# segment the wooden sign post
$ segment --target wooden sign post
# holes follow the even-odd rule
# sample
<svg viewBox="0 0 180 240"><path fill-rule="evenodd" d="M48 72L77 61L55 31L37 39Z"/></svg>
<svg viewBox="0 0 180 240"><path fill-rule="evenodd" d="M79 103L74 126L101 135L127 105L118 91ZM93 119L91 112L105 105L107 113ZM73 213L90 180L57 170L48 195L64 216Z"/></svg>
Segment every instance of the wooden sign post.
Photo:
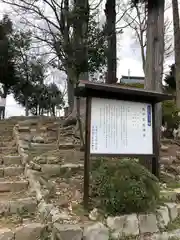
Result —
<svg viewBox="0 0 180 240"><path fill-rule="evenodd" d="M154 108L156 103L173 98L171 95L131 88L125 88L117 85L97 84L86 81L81 81L75 92L75 95L81 97L86 97L86 118L85 141L84 175L84 207L88 208L89 190L90 156L122 157L138 157L151 158L152 166L151 171L159 178L159 150L157 147L157 134L154 126L155 116Z"/></svg>

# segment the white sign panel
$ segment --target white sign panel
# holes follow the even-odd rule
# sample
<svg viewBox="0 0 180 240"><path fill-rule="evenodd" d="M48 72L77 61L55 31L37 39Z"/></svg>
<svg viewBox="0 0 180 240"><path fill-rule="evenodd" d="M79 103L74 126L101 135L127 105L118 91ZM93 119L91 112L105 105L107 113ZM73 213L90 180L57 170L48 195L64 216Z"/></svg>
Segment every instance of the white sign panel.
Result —
<svg viewBox="0 0 180 240"><path fill-rule="evenodd" d="M135 102L127 101L116 100L97 98L92 98L91 111L91 121L90 144L90 153L93 154L153 154L152 129L152 108L151 104Z"/></svg>

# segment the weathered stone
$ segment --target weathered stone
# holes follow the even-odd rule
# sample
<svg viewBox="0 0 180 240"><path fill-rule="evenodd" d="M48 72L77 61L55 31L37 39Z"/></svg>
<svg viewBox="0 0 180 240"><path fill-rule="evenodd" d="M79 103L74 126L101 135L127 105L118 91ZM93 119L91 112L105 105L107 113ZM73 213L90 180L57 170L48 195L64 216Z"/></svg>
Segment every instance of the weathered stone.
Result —
<svg viewBox="0 0 180 240"><path fill-rule="evenodd" d="M161 190L160 194L160 198L163 200L174 201L176 201L176 197L177 199L176 194L177 196L176 192L175 192L172 190Z"/></svg>
<svg viewBox="0 0 180 240"><path fill-rule="evenodd" d="M1 228L0 231L0 240L13 240L14 238L14 233L10 230L12 229L5 228Z"/></svg>
<svg viewBox="0 0 180 240"><path fill-rule="evenodd" d="M29 126L19 126L18 129L19 132L29 132L30 129Z"/></svg>
<svg viewBox="0 0 180 240"><path fill-rule="evenodd" d="M50 144L36 143L31 143L31 148L37 149L48 150L52 150L57 148L56 144Z"/></svg>
<svg viewBox="0 0 180 240"><path fill-rule="evenodd" d="M168 151L169 147L164 145L161 145L161 149L160 147L161 151L166 152Z"/></svg>
<svg viewBox="0 0 180 240"><path fill-rule="evenodd" d="M160 159L160 163L163 164L172 164L173 160L172 158L168 156L169 157L161 157Z"/></svg>
<svg viewBox="0 0 180 240"><path fill-rule="evenodd" d="M86 226L84 229L83 236L85 237L82 239L87 240L108 240L109 238L109 233L108 228L106 228L103 224L99 222L100 223L93 224L95 225Z"/></svg>
<svg viewBox="0 0 180 240"><path fill-rule="evenodd" d="M16 176L20 175L24 172L24 168L20 166L15 166L17 167L5 167L4 170L4 174L5 178L7 176Z"/></svg>
<svg viewBox="0 0 180 240"><path fill-rule="evenodd" d="M24 226L17 228L15 232L15 240L25 240L40 239L45 228L45 225L38 223L30 223L32 224L28 224Z"/></svg>
<svg viewBox="0 0 180 240"><path fill-rule="evenodd" d="M55 176L59 175L61 170L61 166L56 164L43 164L42 166L41 164L41 169L42 173L47 174L49 176Z"/></svg>
<svg viewBox="0 0 180 240"><path fill-rule="evenodd" d="M76 146L72 143L64 142L66 143L59 143L59 149L74 149L75 147Z"/></svg>
<svg viewBox="0 0 180 240"><path fill-rule="evenodd" d="M54 227L55 231L57 235L57 236L61 237L58 239L65 240L81 240L83 235L82 229L77 225L64 225L56 223L55 222Z"/></svg>
<svg viewBox="0 0 180 240"><path fill-rule="evenodd" d="M3 164L5 165L9 165L13 164L16 165L17 163L17 165L21 164L21 156L16 155L18 156L12 156L14 155L10 156L12 155L8 156L4 156L3 159Z"/></svg>
<svg viewBox="0 0 180 240"><path fill-rule="evenodd" d="M139 221L140 233L142 234L151 233L155 233L159 231L157 224L156 215L154 214L140 214L139 217Z"/></svg>
<svg viewBox="0 0 180 240"><path fill-rule="evenodd" d="M123 233L124 236L134 236L139 235L139 224L138 219L136 214L132 214L130 215L126 215L125 222L122 233Z"/></svg>
<svg viewBox="0 0 180 240"><path fill-rule="evenodd" d="M169 211L167 207L163 206L162 206L155 212L157 212L156 217L157 217L158 225L160 228L165 228L168 224L170 222Z"/></svg>
<svg viewBox="0 0 180 240"><path fill-rule="evenodd" d="M43 220L47 220L45 221L50 220L51 222L52 218L52 215L51 217L50 213L53 207L53 204L46 204L44 200L40 202L38 206L38 208L40 215L42 219Z"/></svg>
<svg viewBox="0 0 180 240"><path fill-rule="evenodd" d="M126 220L126 216L124 215L125 216L112 217L108 217L106 221L107 225L113 233L113 237L118 239L121 235L122 237L122 235L124 224Z"/></svg>
<svg viewBox="0 0 180 240"><path fill-rule="evenodd" d="M173 221L176 217L177 219L178 214L177 205L176 203L165 203L165 204L168 208L171 221Z"/></svg>
<svg viewBox="0 0 180 240"><path fill-rule="evenodd" d="M4 168L0 168L0 177L1 179L4 175Z"/></svg>
<svg viewBox="0 0 180 240"><path fill-rule="evenodd" d="M180 151L176 151L176 156L179 161L180 161Z"/></svg>
<svg viewBox="0 0 180 240"><path fill-rule="evenodd" d="M21 181L8 181L0 182L0 192L11 192L9 191L15 192L20 191L26 189L27 189L28 185L28 181L23 181L23 180Z"/></svg>
<svg viewBox="0 0 180 240"><path fill-rule="evenodd" d="M82 160L83 162L84 158L84 153L79 151L74 151L73 149L69 149L68 151L64 149L62 149L59 154L59 158L65 162L72 162L72 160L74 161L78 161Z"/></svg>
<svg viewBox="0 0 180 240"><path fill-rule="evenodd" d="M10 205L8 201L1 201L0 204L0 215L3 215L9 213L10 207Z"/></svg>
<svg viewBox="0 0 180 240"><path fill-rule="evenodd" d="M36 209L37 204L36 200L35 200L31 198L27 198L23 199L20 199L13 201L10 202L10 213L13 214L19 213L23 215L25 213L29 213L27 212L31 213L35 211Z"/></svg>
<svg viewBox="0 0 180 240"><path fill-rule="evenodd" d="M30 142L32 138L33 137L29 134L20 134L20 138L18 139L25 141Z"/></svg>
<svg viewBox="0 0 180 240"><path fill-rule="evenodd" d="M45 143L45 139L41 136L35 136L32 138L32 142L37 143Z"/></svg>

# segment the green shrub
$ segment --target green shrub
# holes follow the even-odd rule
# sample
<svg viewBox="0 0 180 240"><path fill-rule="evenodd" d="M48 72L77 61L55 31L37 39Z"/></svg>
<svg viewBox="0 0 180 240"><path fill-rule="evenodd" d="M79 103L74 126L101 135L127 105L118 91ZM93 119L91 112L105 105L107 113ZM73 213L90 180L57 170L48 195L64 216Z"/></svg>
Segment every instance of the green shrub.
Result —
<svg viewBox="0 0 180 240"><path fill-rule="evenodd" d="M169 101L164 101L162 105L162 115L164 120L167 124L168 129L170 129L174 128L174 126L179 124L180 122L180 117L178 115L178 110L176 106L176 104L174 100L167 100Z"/></svg>
<svg viewBox="0 0 180 240"><path fill-rule="evenodd" d="M109 214L114 215L125 213L140 212L154 210L159 199L159 183L156 177L153 175L145 168L134 160L124 159L118 161L111 161L102 160L98 168L92 172L92 177L91 196L93 201L104 211Z"/></svg>

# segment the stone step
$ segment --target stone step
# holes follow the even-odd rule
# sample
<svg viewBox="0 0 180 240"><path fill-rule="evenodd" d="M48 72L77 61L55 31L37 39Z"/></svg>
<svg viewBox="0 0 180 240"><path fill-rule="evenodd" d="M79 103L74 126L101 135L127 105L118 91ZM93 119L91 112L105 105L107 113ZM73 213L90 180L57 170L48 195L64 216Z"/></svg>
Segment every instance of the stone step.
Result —
<svg viewBox="0 0 180 240"><path fill-rule="evenodd" d="M164 144L172 144L172 139L162 138L161 139L161 143Z"/></svg>
<svg viewBox="0 0 180 240"><path fill-rule="evenodd" d="M0 239L5 240L31 240L44 239L46 238L42 235L46 236L46 225L36 222L32 222L27 224L26 224L12 228L4 227L6 228L0 228Z"/></svg>
<svg viewBox="0 0 180 240"><path fill-rule="evenodd" d="M72 142L66 142L62 143L59 143L59 146L58 146L60 150L64 150L75 149L79 149L80 147L80 145L77 145Z"/></svg>
<svg viewBox="0 0 180 240"><path fill-rule="evenodd" d="M50 144L40 143L31 143L30 146L31 149L34 150L38 149L39 150L46 150L46 151L50 150L57 149L57 145L54 143Z"/></svg>
<svg viewBox="0 0 180 240"><path fill-rule="evenodd" d="M41 169L42 173L50 177L56 176L60 176L63 177L70 174L70 175L79 173L83 171L83 164L74 164L68 163L70 164L65 164L61 165L57 164L43 164L41 165Z"/></svg>
<svg viewBox="0 0 180 240"><path fill-rule="evenodd" d="M19 155L5 155L7 156L3 156L0 161L1 164L6 165L13 165L11 164L16 165L21 165L21 156Z"/></svg>
<svg viewBox="0 0 180 240"><path fill-rule="evenodd" d="M1 147L0 148L0 153L2 153L4 155L8 155L11 154L9 155L13 154L14 156L15 152L17 155L17 147L13 146L14 147L3 146Z"/></svg>
<svg viewBox="0 0 180 240"><path fill-rule="evenodd" d="M18 177L8 177L0 178L0 193L5 192L18 192L23 190L27 190L28 188L28 181L20 178L20 177L16 176Z"/></svg>
<svg viewBox="0 0 180 240"><path fill-rule="evenodd" d="M5 166L1 166L0 169L0 177L16 176L18 176L24 173L24 167L20 166L11 166L7 167Z"/></svg>
<svg viewBox="0 0 180 240"><path fill-rule="evenodd" d="M33 213L37 210L37 200L35 198L27 197L28 198L23 198L12 200L0 200L0 216L8 216L14 214L23 215L21 216Z"/></svg>

